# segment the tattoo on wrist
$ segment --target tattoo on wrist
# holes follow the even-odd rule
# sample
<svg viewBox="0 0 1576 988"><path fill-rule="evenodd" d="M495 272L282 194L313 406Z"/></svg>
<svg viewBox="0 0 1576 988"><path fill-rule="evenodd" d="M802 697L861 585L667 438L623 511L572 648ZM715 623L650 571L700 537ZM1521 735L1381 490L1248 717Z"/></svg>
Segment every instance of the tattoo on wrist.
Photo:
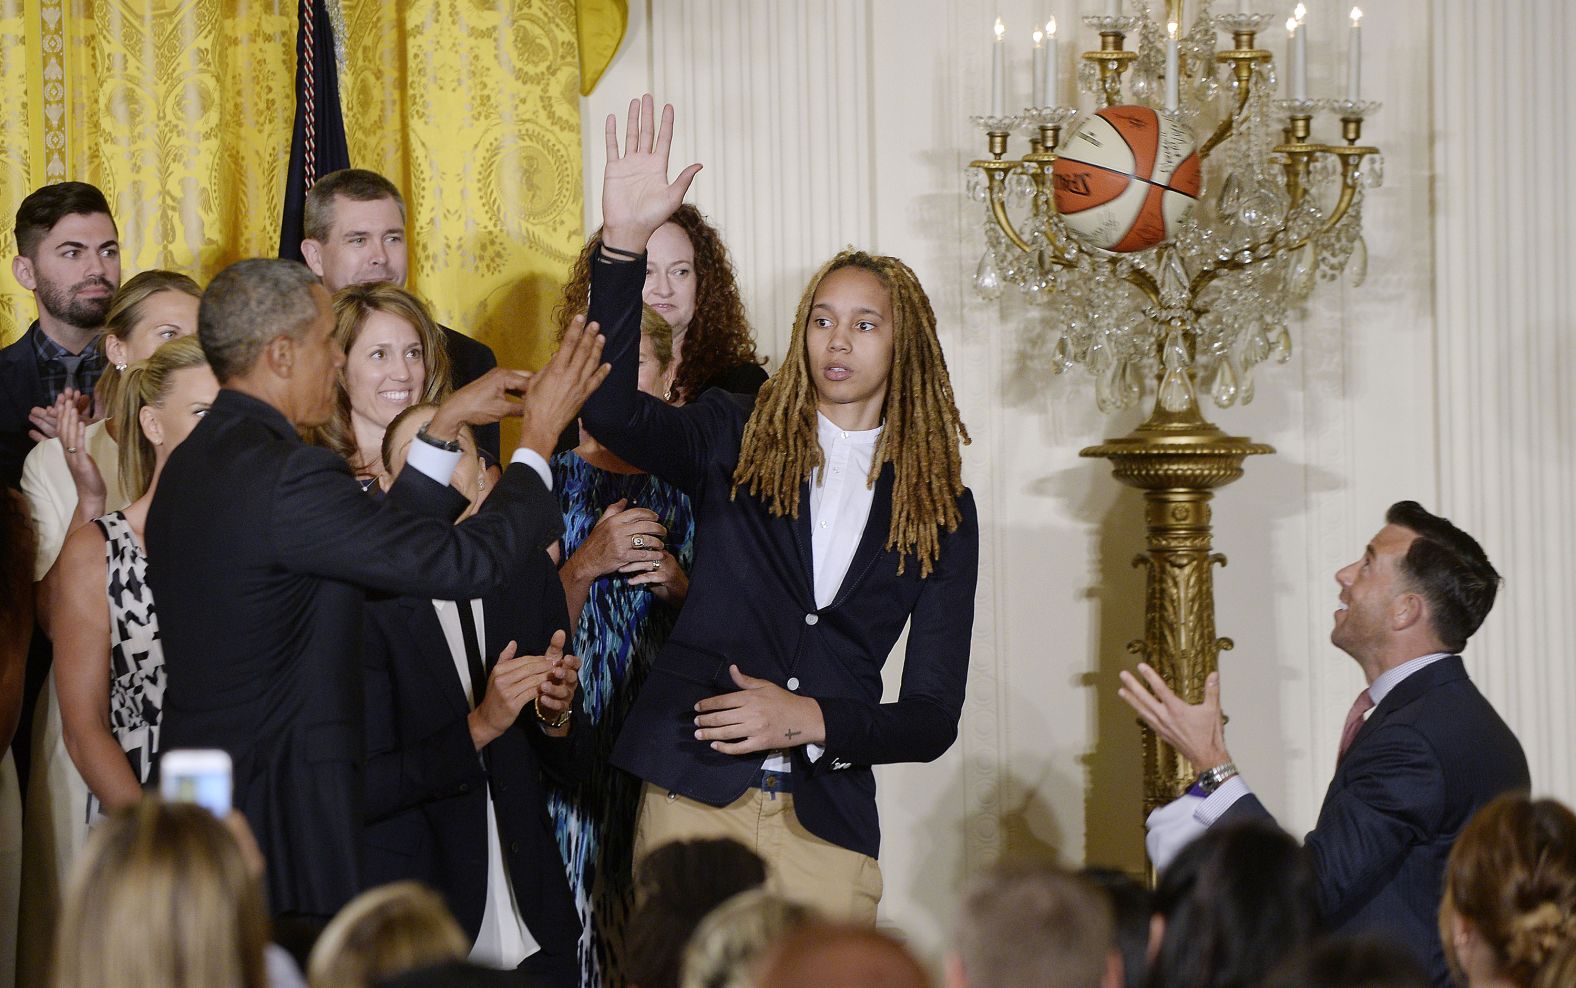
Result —
<svg viewBox="0 0 1576 988"><path fill-rule="evenodd" d="M784 735L787 740L791 741L803 732L789 728Z"/></svg>

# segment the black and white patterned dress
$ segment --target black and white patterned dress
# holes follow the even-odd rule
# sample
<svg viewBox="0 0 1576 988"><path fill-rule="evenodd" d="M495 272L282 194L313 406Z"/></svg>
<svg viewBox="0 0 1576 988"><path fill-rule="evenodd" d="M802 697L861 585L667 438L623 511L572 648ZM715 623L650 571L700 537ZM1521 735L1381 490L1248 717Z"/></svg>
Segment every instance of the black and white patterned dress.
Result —
<svg viewBox="0 0 1576 988"><path fill-rule="evenodd" d="M117 512L95 519L106 539L107 588L111 642L110 671L110 725L140 783L147 783L153 757L157 751L165 680L164 659L152 593L145 580L147 560L122 512ZM90 824L103 814L98 798L89 795L87 820Z"/></svg>

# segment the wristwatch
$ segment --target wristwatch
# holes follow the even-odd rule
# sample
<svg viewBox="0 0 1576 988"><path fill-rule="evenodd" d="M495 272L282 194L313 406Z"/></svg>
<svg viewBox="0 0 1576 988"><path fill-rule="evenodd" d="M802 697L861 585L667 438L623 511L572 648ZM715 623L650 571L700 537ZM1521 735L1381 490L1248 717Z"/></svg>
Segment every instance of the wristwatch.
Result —
<svg viewBox="0 0 1576 988"><path fill-rule="evenodd" d="M448 452L462 452L462 447L458 439L448 441L444 441L430 435L428 431L429 422L422 425L418 430L416 438L429 445Z"/></svg>
<svg viewBox="0 0 1576 988"><path fill-rule="evenodd" d="M1224 783L1239 774L1237 768L1231 761L1201 772L1194 784L1192 789L1203 795L1207 796L1213 793Z"/></svg>

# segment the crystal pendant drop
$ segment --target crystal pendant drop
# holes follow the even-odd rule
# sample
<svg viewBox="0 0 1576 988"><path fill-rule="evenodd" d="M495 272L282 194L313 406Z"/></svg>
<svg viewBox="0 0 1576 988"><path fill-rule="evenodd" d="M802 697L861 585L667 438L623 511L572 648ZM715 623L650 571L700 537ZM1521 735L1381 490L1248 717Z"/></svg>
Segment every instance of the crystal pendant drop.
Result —
<svg viewBox="0 0 1576 988"><path fill-rule="evenodd" d="M1096 378L1096 404L1100 412L1108 414L1119 409L1119 398L1117 397L1122 366L1121 362L1111 361L1108 368Z"/></svg>
<svg viewBox="0 0 1576 988"><path fill-rule="evenodd" d="M1368 253L1364 237L1359 233L1356 238L1347 269L1353 288L1361 287L1366 279L1368 268Z"/></svg>
<svg viewBox="0 0 1576 988"><path fill-rule="evenodd" d="M974 282L975 289L980 296L987 300L994 300L999 299L1002 293L1002 281L996 266L992 250L987 250L982 256L978 266Z"/></svg>
<svg viewBox="0 0 1576 988"><path fill-rule="evenodd" d="M1073 363L1072 348L1065 334L1059 338L1053 350L1052 359L1052 366L1053 372L1059 374L1065 372Z"/></svg>
<svg viewBox="0 0 1576 988"><path fill-rule="evenodd" d="M1177 250L1171 247L1165 247L1161 249L1162 259L1160 265L1160 288L1162 303L1169 306L1180 306L1186 303L1188 291L1188 279L1186 269Z"/></svg>
<svg viewBox="0 0 1576 988"><path fill-rule="evenodd" d="M1193 407L1195 399L1186 372L1178 369L1167 370L1160 386L1158 398L1161 407L1170 412L1177 413L1186 411Z"/></svg>
<svg viewBox="0 0 1576 988"><path fill-rule="evenodd" d="M1267 358L1271 352L1271 345L1262 326L1255 326L1245 342L1243 352L1243 363L1245 368L1258 364Z"/></svg>
<svg viewBox="0 0 1576 988"><path fill-rule="evenodd" d="M1138 361L1128 359L1121 362L1122 374L1120 380L1120 390L1117 396L1119 407L1125 409L1137 405L1143 394L1144 384L1142 371Z"/></svg>
<svg viewBox="0 0 1576 988"><path fill-rule="evenodd" d="M1239 387L1237 374L1231 357L1227 356L1220 359L1216 365L1210 389L1211 396L1216 405L1222 408L1230 407L1237 399Z"/></svg>
<svg viewBox="0 0 1576 988"><path fill-rule="evenodd" d="M1241 375L1241 381L1237 400L1240 405L1250 405L1254 398L1254 387L1253 372L1251 367L1244 366Z"/></svg>
<svg viewBox="0 0 1576 988"><path fill-rule="evenodd" d="M1307 243L1298 249L1293 256L1287 278L1287 290L1292 297L1298 300L1305 299L1313 290L1316 267L1316 259L1312 243Z"/></svg>
<svg viewBox="0 0 1576 988"><path fill-rule="evenodd" d="M1292 353L1292 341L1290 332L1288 327L1282 326L1275 344L1275 358L1277 363L1284 364L1290 360Z"/></svg>
<svg viewBox="0 0 1576 988"><path fill-rule="evenodd" d="M1218 211L1221 217L1228 219L1236 214L1240 204L1240 185L1235 172L1231 172L1225 179L1222 185L1218 201Z"/></svg>

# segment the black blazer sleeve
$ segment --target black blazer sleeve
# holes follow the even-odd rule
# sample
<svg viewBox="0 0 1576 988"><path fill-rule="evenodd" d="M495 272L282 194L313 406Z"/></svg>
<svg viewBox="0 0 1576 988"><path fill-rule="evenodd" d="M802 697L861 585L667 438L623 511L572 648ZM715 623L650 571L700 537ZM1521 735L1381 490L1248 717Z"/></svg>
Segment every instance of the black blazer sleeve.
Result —
<svg viewBox="0 0 1576 988"><path fill-rule="evenodd" d="M485 781L483 768L471 738L466 717L458 716L423 738L403 742L398 729L401 719L393 653L401 645L390 638L397 632L387 626L382 616L398 604L388 602L367 608L363 652L367 745L364 816L369 824L432 800L458 795ZM448 656L431 656L432 662L446 660Z"/></svg>
<svg viewBox="0 0 1576 988"><path fill-rule="evenodd" d="M479 514L457 525L403 507L412 498L429 502L443 486L414 470L403 471L387 497L378 503L344 481L349 468L329 450L303 446L292 452L276 487L269 528L274 535L273 557L282 568L350 582L392 594L455 600L480 596L501 584L516 561L556 539L563 529L558 503L532 468L512 463Z"/></svg>
<svg viewBox="0 0 1576 988"><path fill-rule="evenodd" d="M939 556L931 574L922 581L919 597L913 609L898 700L890 703L873 703L851 698L818 698L825 723L826 753L813 765L816 772L835 770L849 763L864 765L936 759L954 743L964 700L970 650L978 563L978 519L972 493L965 491L959 502L961 517L957 530L942 537ZM919 565L911 558L908 567Z"/></svg>

